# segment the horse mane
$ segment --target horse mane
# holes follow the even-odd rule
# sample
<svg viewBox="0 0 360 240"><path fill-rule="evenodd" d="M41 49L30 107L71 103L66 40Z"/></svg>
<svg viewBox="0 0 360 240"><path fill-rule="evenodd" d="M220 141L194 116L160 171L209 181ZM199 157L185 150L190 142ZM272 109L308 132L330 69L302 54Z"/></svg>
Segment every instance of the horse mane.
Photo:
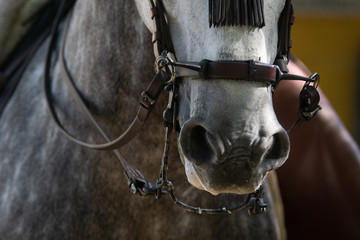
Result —
<svg viewBox="0 0 360 240"><path fill-rule="evenodd" d="M265 26L264 9L264 5L263 0L209 0L209 26L211 27L240 25L240 26L247 25L256 27L261 28Z"/></svg>

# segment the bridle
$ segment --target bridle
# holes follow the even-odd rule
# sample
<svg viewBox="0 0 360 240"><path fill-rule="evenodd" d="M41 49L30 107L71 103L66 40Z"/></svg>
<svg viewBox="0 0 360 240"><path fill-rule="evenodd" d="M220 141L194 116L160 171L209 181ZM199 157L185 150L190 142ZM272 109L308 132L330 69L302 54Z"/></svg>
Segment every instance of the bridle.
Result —
<svg viewBox="0 0 360 240"><path fill-rule="evenodd" d="M106 143L102 144L90 144L79 140L66 131L56 114L51 92L50 65L57 38L57 29L61 19L63 9L65 4L62 4L51 32L51 38L47 54L44 75L44 90L50 114L62 133L75 143L91 149L113 151L123 166L131 192L144 196L154 196L158 198L168 193L174 203L187 210L198 213L231 213L249 206L249 214L256 214L265 212L267 206L263 200L263 191L262 186L255 192L248 195L244 202L235 207L226 207L215 209L206 209L190 206L180 201L174 194L174 185L167 179L168 159L171 135L176 124L176 105L175 96L177 92L177 81L184 77L194 77L198 79L225 79L267 82L275 88L281 80L299 80L306 81L300 95L300 104L298 118L292 129L296 128L302 121L311 119L321 107L318 105L319 95L316 89L319 79L319 74L314 74L308 78L287 73L286 64L290 48L289 37L293 9L290 0L286 1L286 5L281 16L286 15L286 17L280 17L280 21L287 21L284 28L282 24L279 29L287 29L279 33L279 37L287 35L286 41L282 38L280 42L287 42L278 47L277 65L265 64L252 61L216 61L204 60L200 62L178 62L174 54L175 53L166 19L166 14L162 0L149 0L151 7L150 11L155 31L152 39L156 58L155 63L155 75L146 90L142 92L136 117L126 131L119 137L111 141L89 111L75 86L72 76L67 66L64 54L66 35L68 31L69 19L66 25L59 55L59 60L61 75L68 87L72 96L84 115L103 137ZM156 182L149 181L138 170L133 168L116 149L126 144L140 132L163 89L169 93L169 99L167 107L164 112L165 142L159 177Z"/></svg>

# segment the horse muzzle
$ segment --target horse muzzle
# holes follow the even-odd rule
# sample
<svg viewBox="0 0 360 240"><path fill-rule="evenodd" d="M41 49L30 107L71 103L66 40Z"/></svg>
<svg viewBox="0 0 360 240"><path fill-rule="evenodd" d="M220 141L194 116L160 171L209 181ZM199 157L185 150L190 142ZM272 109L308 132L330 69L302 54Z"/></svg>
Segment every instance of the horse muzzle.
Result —
<svg viewBox="0 0 360 240"><path fill-rule="evenodd" d="M179 138L179 146L183 154L183 158L189 182L201 189L208 191L215 195L219 193L233 193L242 194L254 192L261 184L268 172L281 166L286 160L288 156L290 147L288 135L284 129L280 128L269 136L260 134L254 134L246 132L234 134L225 130L221 131L214 131L204 123L194 120L188 120L182 127Z"/></svg>

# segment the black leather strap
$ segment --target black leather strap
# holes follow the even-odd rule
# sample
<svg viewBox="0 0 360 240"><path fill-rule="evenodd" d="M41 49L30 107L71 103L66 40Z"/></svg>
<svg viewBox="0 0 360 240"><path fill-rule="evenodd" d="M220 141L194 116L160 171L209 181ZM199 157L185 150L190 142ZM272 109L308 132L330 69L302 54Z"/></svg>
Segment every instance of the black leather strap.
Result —
<svg viewBox="0 0 360 240"><path fill-rule="evenodd" d="M153 45L154 49L154 53L155 57L159 57L164 51L169 52L175 54L175 52L173 44L171 37L170 31L168 27L167 22L165 15L165 9L162 0L149 0L149 1L151 5L150 14L151 18L153 21L154 28L154 32L152 38Z"/></svg>
<svg viewBox="0 0 360 240"><path fill-rule="evenodd" d="M284 8L280 16L278 23L278 38L277 55L274 64L279 66L282 72L288 72L287 66L292 45L291 34L291 28L294 22L294 9L293 5L290 0L286 0Z"/></svg>

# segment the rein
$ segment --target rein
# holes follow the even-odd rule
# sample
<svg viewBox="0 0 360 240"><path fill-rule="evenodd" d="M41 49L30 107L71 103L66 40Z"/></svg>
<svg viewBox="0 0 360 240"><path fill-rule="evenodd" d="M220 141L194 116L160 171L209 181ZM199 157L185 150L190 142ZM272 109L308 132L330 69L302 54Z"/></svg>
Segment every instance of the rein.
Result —
<svg viewBox="0 0 360 240"><path fill-rule="evenodd" d="M65 4L62 3L51 32L51 38L47 54L44 75L44 92L51 117L62 133L72 141L87 148L98 150L112 150L123 166L131 192L144 196L154 196L158 199L163 195L168 194L175 204L189 211L200 214L229 213L248 207L251 215L262 213L266 211L267 204L263 202L263 188L261 187L255 192L248 195L244 201L235 207L224 207L216 209L205 209L188 205L180 201L174 194L174 185L167 179L168 159L171 136L176 119L175 100L177 81L184 76L209 80L216 79L259 81L272 85L274 90L281 80L299 80L306 81L300 95L300 104L298 118L291 131L300 125L302 121L311 119L321 107L318 105L319 95L316 89L319 79L319 74L314 74L308 78L296 75L288 74L277 65L266 64L253 61L217 61L203 60L199 63L189 62L178 62L175 57L169 29L167 25L165 11L162 0L149 0L151 5L150 13L156 30L153 35L154 53L156 57L155 64L155 74L147 89L142 92L139 102L137 115L126 131L112 142L91 114L75 86L74 81L66 63L64 52L70 17L68 17L59 54L59 60L61 75L68 87L72 96L84 115L103 137L106 143L100 144L92 144L80 141L73 136L63 127L56 113L51 92L51 83L50 70L52 56L57 38L57 31ZM164 112L165 142L159 177L156 182L148 181L139 170L133 168L116 149L126 144L140 132L163 89L169 92L169 99L167 107Z"/></svg>

